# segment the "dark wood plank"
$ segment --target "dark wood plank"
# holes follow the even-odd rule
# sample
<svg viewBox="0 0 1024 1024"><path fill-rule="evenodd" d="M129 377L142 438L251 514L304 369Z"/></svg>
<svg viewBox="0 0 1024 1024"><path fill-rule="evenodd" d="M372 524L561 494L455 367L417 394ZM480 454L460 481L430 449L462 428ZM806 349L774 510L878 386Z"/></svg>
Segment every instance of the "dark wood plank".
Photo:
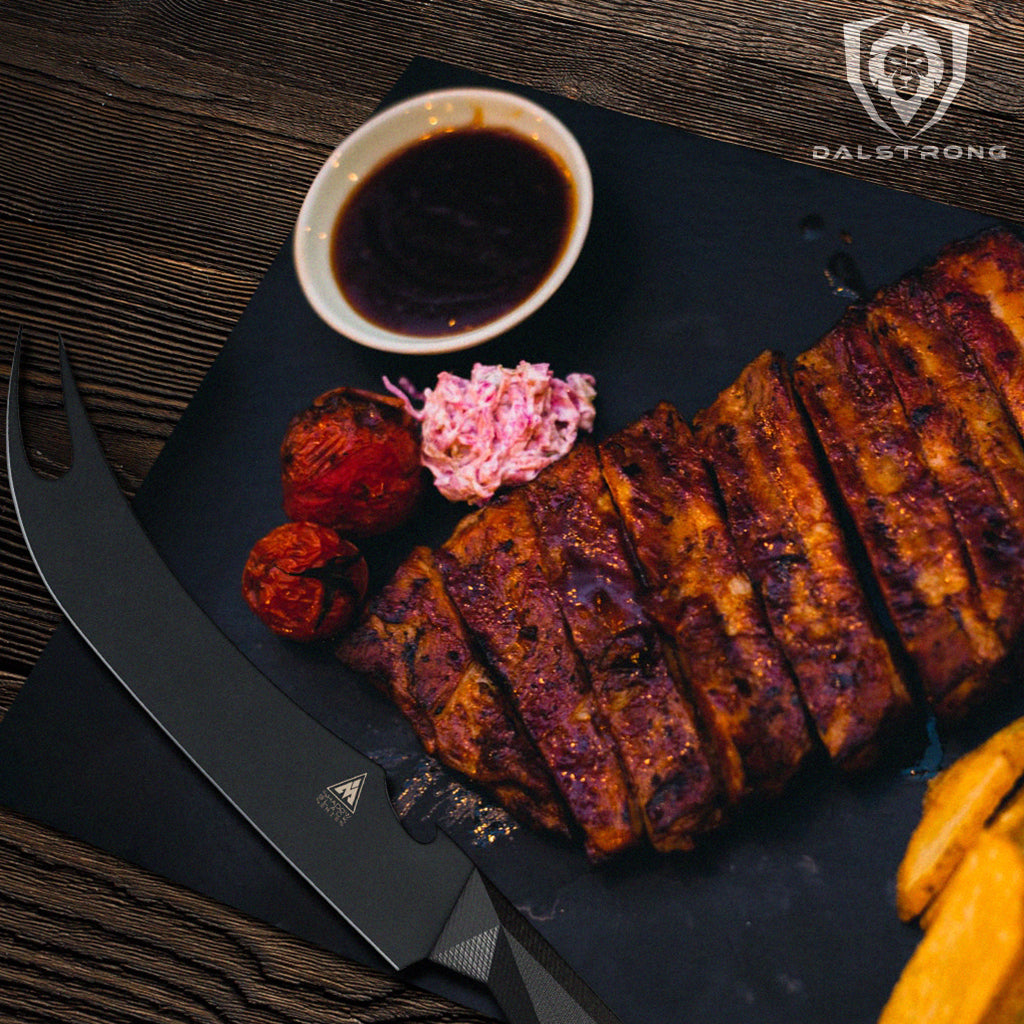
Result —
<svg viewBox="0 0 1024 1024"><path fill-rule="evenodd" d="M407 985L392 976L344 962L337 957L78 842L72 841L9 812L0 815L0 1021L48 1024L176 1021L184 1024L229 1021L263 1024L326 1022L426 1021L449 1024L478 1024L486 1019Z"/></svg>

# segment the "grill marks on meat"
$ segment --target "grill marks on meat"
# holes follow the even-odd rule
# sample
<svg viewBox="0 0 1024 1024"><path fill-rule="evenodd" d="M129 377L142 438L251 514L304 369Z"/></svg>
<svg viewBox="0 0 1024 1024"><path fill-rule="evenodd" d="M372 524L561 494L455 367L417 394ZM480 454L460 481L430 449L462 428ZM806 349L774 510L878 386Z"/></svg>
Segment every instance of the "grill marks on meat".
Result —
<svg viewBox="0 0 1024 1024"><path fill-rule="evenodd" d="M854 569L850 551L829 497L814 445L781 357L766 351L745 369L735 383L695 419L695 431L715 472L737 550L761 597L771 626L790 664L818 734L832 758L858 768L874 758L885 735L905 718L912 702Z"/></svg>
<svg viewBox="0 0 1024 1024"><path fill-rule="evenodd" d="M787 664L770 631L762 609L737 556L704 461L687 425L670 405L661 402L654 411L601 444L603 470L648 586L642 594L649 612L671 639L684 677L714 745L727 793L732 799L780 791L807 755L812 744L805 713Z"/></svg>
<svg viewBox="0 0 1024 1024"><path fill-rule="evenodd" d="M620 521L602 477L595 446L586 439L524 489L538 533L545 570L560 603L572 640L584 663L595 697L617 747L649 840L657 850L691 849L695 835L718 823L721 817L718 780L698 733L694 713L670 673L657 630L641 609L636 592L636 581L622 537Z"/></svg>
<svg viewBox="0 0 1024 1024"><path fill-rule="evenodd" d="M794 360L794 383L823 446L840 492L862 539L893 622L918 671L925 693L942 715L957 715L987 686L991 674L1005 653L1005 647L985 614L951 512L925 462L917 436L905 416L890 375L872 343L862 309L854 309L814 347Z"/></svg>
<svg viewBox="0 0 1024 1024"><path fill-rule="evenodd" d="M1024 622L1024 244L1007 231L993 230L947 248L932 265L852 309L820 342L787 366L780 356L764 352L689 427L667 402L596 447L586 440L539 477L466 516L441 550L416 549L343 645L343 661L375 678L409 718L427 750L487 788L518 816L550 830L581 829L592 859L633 847L644 834L659 849L684 849L746 797L779 792L820 742L834 760L856 768L871 760L890 728L902 722L913 702L898 667L907 668L940 720L959 717L997 684ZM895 635L903 649L895 662L886 640Z"/></svg>
<svg viewBox="0 0 1024 1024"><path fill-rule="evenodd" d="M960 342L975 355L1004 402L1018 429L1024 434L1024 245L1013 233L1000 229L991 229L973 238L949 246L925 273L924 280Z"/></svg>
<svg viewBox="0 0 1024 1024"><path fill-rule="evenodd" d="M636 844L641 829L615 746L608 735L601 711L566 630L559 602L542 569L539 542L522 488L491 500L487 506L463 519L437 556L447 591L484 652L487 662L503 678L520 718L551 771L565 801L583 831L591 856L604 857Z"/></svg>
<svg viewBox="0 0 1024 1024"><path fill-rule="evenodd" d="M503 691L472 651L468 635L444 587L431 549L416 547L341 646L338 655L348 667L366 674L395 702L412 725L425 749L444 763L490 791L517 817L545 830L568 833L568 815L543 762L516 717Z"/></svg>
<svg viewBox="0 0 1024 1024"><path fill-rule="evenodd" d="M1021 627L1024 601L1024 456L1016 431L977 363L961 348L949 332L932 297L911 277L880 293L868 307L868 327L891 375L905 412L920 441L922 454L949 506L965 548L985 612L1005 644L1010 645Z"/></svg>

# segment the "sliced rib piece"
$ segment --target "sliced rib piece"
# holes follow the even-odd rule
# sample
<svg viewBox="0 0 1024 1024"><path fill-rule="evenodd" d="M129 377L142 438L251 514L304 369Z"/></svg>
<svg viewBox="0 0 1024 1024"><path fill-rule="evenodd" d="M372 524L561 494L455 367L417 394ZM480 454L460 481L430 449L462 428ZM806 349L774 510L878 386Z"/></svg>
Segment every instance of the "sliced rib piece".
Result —
<svg viewBox="0 0 1024 1024"><path fill-rule="evenodd" d="M947 247L924 275L925 283L935 296L944 314L963 344L974 353L1000 394L1018 429L1024 432L1024 245L1018 237L1006 229L995 228Z"/></svg>
<svg viewBox="0 0 1024 1024"><path fill-rule="evenodd" d="M982 609L950 510L923 460L918 441L904 415L892 381L869 337L862 309L853 309L818 344L793 361L793 380L829 460L834 477L864 545L895 627L917 668L924 691L941 716L957 716L989 687L990 675L1006 651Z"/></svg>
<svg viewBox="0 0 1024 1024"><path fill-rule="evenodd" d="M1016 431L976 360L952 337L933 298L911 276L878 294L868 307L868 327L895 385L908 420L920 440L922 455L947 500L972 567L985 612L1008 646L1019 632L1024 611L1024 455Z"/></svg>
<svg viewBox="0 0 1024 1024"><path fill-rule="evenodd" d="M720 820L719 785L699 735L692 708L677 687L666 663L658 631L643 612L636 594L637 584L621 534L621 523L601 473L595 446L582 440L566 456L549 467L524 490L538 531L545 570L559 600L573 641L587 671L596 698L615 741L649 839L656 849L691 849L695 834L706 830Z"/></svg>
<svg viewBox="0 0 1024 1024"><path fill-rule="evenodd" d="M606 731L598 705L566 631L559 604L541 568L538 538L521 488L492 500L487 506L465 517L437 554L446 589L483 652L487 663L502 677L524 725L549 768L573 816L583 830L589 851L594 858L612 854L635 843L640 829L614 745Z"/></svg>
<svg viewBox="0 0 1024 1024"><path fill-rule="evenodd" d="M739 555L763 601L770 624L792 668L810 715L832 758L858 767L873 759L886 735L906 716L912 702L858 578L836 513L827 495L825 481L808 427L794 396L787 369L780 355L766 351L744 369L739 378L696 418L694 429L714 470L726 506L727 518Z"/></svg>
<svg viewBox="0 0 1024 1024"><path fill-rule="evenodd" d="M566 833L569 819L543 762L517 719L505 694L471 650L467 633L443 585L433 554L427 547L415 548L339 648L338 655L347 666L368 676L394 701L413 726L426 751L494 794L514 815L541 828Z"/></svg>
<svg viewBox="0 0 1024 1024"><path fill-rule="evenodd" d="M600 445L604 473L624 523L634 555L648 584L642 595L648 612L671 638L694 702L715 747L729 797L778 791L800 766L812 744L804 710L787 664L772 635L748 576L742 569L700 452L688 428L671 405L662 402L650 413Z"/></svg>

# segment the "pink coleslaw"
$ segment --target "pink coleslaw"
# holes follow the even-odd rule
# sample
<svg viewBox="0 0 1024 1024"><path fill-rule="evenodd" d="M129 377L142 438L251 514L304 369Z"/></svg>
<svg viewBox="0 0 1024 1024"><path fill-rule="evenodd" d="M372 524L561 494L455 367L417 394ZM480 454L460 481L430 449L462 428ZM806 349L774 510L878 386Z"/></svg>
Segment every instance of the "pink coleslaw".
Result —
<svg viewBox="0 0 1024 1024"><path fill-rule="evenodd" d="M438 490L448 499L482 506L500 487L532 480L543 468L569 451L581 430L592 431L595 415L595 380L590 374L572 373L564 381L554 376L548 364L521 361L515 369L475 364L468 380L447 372L439 374L436 386L419 393L403 378L398 387L384 377L384 386L404 401L410 413L420 422L422 435L421 461L432 473ZM411 397L423 403L419 410L413 406Z"/></svg>

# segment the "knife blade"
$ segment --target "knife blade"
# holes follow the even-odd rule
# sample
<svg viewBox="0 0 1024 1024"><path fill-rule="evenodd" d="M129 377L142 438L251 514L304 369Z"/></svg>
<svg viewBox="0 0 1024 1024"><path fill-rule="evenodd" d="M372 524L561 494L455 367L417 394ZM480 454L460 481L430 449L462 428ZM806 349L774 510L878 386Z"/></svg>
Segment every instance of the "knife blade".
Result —
<svg viewBox="0 0 1024 1024"><path fill-rule="evenodd" d="M109 469L78 392L63 339L58 344L65 412L72 444L72 466L58 479L43 479L29 464L21 425L19 380L23 338L19 329L10 374L6 424L6 451L9 481L17 518L36 567L62 612L114 676L221 795L397 971L427 959L486 985L512 1024L619 1024L618 1019L448 836L439 830L431 842L420 842L405 830L391 804L384 770L307 714L243 655L195 603L158 554Z"/></svg>

